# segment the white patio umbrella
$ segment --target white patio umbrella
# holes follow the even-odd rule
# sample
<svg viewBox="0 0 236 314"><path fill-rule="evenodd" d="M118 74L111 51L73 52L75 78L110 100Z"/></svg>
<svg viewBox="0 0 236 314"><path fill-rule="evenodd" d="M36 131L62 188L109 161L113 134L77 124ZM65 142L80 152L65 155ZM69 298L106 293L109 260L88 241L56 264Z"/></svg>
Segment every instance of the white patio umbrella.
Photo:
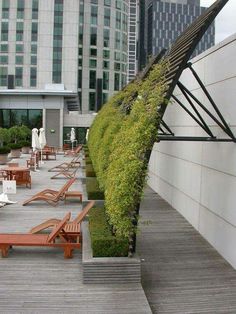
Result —
<svg viewBox="0 0 236 314"><path fill-rule="evenodd" d="M38 130L39 129L36 128L32 129L32 145L31 143L33 150L34 154L37 150L38 149L40 149L40 146L38 134ZM36 156L35 158L35 165L34 167L36 172Z"/></svg>
<svg viewBox="0 0 236 314"><path fill-rule="evenodd" d="M70 139L70 140L72 144L72 152L73 150L73 142L74 142L76 138L75 137L75 129L73 128L71 128Z"/></svg>
<svg viewBox="0 0 236 314"><path fill-rule="evenodd" d="M43 128L40 128L39 131L40 131L39 136L39 141L41 152L41 164L43 164L42 157L42 151L46 144L46 141L45 132Z"/></svg>
<svg viewBox="0 0 236 314"><path fill-rule="evenodd" d="M87 129L86 134L86 142L88 142L89 130L90 129Z"/></svg>

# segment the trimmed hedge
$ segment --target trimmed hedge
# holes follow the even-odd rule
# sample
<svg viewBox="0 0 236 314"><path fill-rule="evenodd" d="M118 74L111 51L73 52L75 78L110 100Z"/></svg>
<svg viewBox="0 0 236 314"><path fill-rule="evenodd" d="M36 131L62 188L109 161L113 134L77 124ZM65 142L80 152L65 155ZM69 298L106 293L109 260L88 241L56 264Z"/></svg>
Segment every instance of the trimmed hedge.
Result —
<svg viewBox="0 0 236 314"><path fill-rule="evenodd" d="M109 224L108 224L104 208L91 208L89 216L89 226L91 238L91 244L93 252L93 257L123 257L128 255L128 248L129 246L128 239L123 237L118 237L113 235Z"/></svg>
<svg viewBox="0 0 236 314"><path fill-rule="evenodd" d="M96 177L92 177L90 178L86 178L86 188L89 201L90 200L104 200L104 192L100 190Z"/></svg>
<svg viewBox="0 0 236 314"><path fill-rule="evenodd" d="M0 154L6 154L10 153L11 150L10 147L6 146L2 146L1 148L0 146Z"/></svg>
<svg viewBox="0 0 236 314"><path fill-rule="evenodd" d="M87 164L86 162L85 172L86 170L86 177L96 177L96 173L95 172L92 164Z"/></svg>

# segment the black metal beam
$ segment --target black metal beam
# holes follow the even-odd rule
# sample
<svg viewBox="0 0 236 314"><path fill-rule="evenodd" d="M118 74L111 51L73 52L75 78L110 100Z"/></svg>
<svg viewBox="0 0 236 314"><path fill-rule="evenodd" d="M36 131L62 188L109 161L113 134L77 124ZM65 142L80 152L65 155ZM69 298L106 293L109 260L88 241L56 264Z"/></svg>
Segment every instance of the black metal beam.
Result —
<svg viewBox="0 0 236 314"><path fill-rule="evenodd" d="M159 134L158 137L157 142L164 141L186 141L209 142L236 142L232 139L226 138L220 138L204 137L186 136L171 136Z"/></svg>

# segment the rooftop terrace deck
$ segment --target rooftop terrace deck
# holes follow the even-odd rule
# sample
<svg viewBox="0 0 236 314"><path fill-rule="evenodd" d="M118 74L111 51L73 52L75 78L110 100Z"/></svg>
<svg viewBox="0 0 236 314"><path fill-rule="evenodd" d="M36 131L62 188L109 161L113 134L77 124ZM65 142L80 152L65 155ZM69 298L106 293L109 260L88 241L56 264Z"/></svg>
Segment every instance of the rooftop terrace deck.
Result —
<svg viewBox="0 0 236 314"><path fill-rule="evenodd" d="M143 260L142 265L142 284L153 312L158 314L171 313L177 314L202 313L236 313L236 272L189 224L184 218L155 193L147 187L141 206L140 232L137 241L137 250ZM147 300L140 284L114 285L106 284L100 285L82 284L81 250L76 252L73 259L65 260L61 250L53 248L36 248L16 247L10 253L7 259L0 258L0 313L68 313L139 314L151 313ZM0 208L0 232L25 232L43 220L53 217L63 217L66 212L71 211L73 219L83 206L77 201L60 202L58 206L54 207L42 202L35 202L23 207L21 202L46 187L58 189L64 184L65 179L50 180L51 173L46 170L66 159L62 156L58 156L56 161L47 161L41 168L40 172L32 172L32 190L22 187L17 188L17 195L9 195L10 200L17 200L18 203ZM86 192L80 179L73 185L70 190L83 190L83 199L86 203ZM77 172L78 178L83 178L84 174L82 168ZM20 158L20 164L25 164L25 158Z"/></svg>
<svg viewBox="0 0 236 314"><path fill-rule="evenodd" d="M0 313L8 314L9 313L45 313L49 314L54 313L79 313L83 314L88 313L99 313L104 314L109 313L116 314L120 313L124 314L131 313L150 314L151 312L146 297L140 284L114 285L109 284L97 285L88 284L86 285L82 283L82 270L81 251L75 252L73 259L67 260L63 259L63 251L55 248L43 248L35 247L31 248L23 247L16 247L11 250L8 258L0 258ZM65 205L63 201L56 207L50 206L45 202L35 202L23 207L22 202L37 192L47 188L58 189L65 183L65 179L59 179L51 180L50 177L54 174L46 171L51 167L65 160L71 160L62 156L58 156L56 161L48 161L40 168L40 172L32 172L32 188L31 190L22 186L17 187L17 194L8 196L10 200L17 200L17 204L9 205L0 208L0 232L26 232L33 226L51 217L57 217L62 218L66 212L72 211L72 220L83 206L77 201L68 200ZM82 200L86 201L86 195L84 187L80 179L73 184L70 190L82 190L84 196ZM77 172L79 179L84 176L82 169ZM25 158L20 158L19 163L25 166Z"/></svg>

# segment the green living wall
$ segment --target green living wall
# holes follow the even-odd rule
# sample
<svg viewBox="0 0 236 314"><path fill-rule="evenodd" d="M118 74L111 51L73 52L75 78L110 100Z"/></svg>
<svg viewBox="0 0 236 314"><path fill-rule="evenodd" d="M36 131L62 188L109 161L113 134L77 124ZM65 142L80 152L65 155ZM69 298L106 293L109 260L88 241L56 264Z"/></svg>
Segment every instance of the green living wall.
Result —
<svg viewBox="0 0 236 314"><path fill-rule="evenodd" d="M143 188L145 184L150 153L154 143L157 139L158 113L158 108L164 100L164 94L166 87L163 83L166 66L165 64L154 65L146 80L140 81L137 80L127 85L124 90L120 91L113 97L108 102L97 115L90 129L88 144L90 154L100 187L105 192L105 207L108 221L112 228L114 233L119 236L128 237L136 232L136 228L133 222L136 209L141 199Z"/></svg>

